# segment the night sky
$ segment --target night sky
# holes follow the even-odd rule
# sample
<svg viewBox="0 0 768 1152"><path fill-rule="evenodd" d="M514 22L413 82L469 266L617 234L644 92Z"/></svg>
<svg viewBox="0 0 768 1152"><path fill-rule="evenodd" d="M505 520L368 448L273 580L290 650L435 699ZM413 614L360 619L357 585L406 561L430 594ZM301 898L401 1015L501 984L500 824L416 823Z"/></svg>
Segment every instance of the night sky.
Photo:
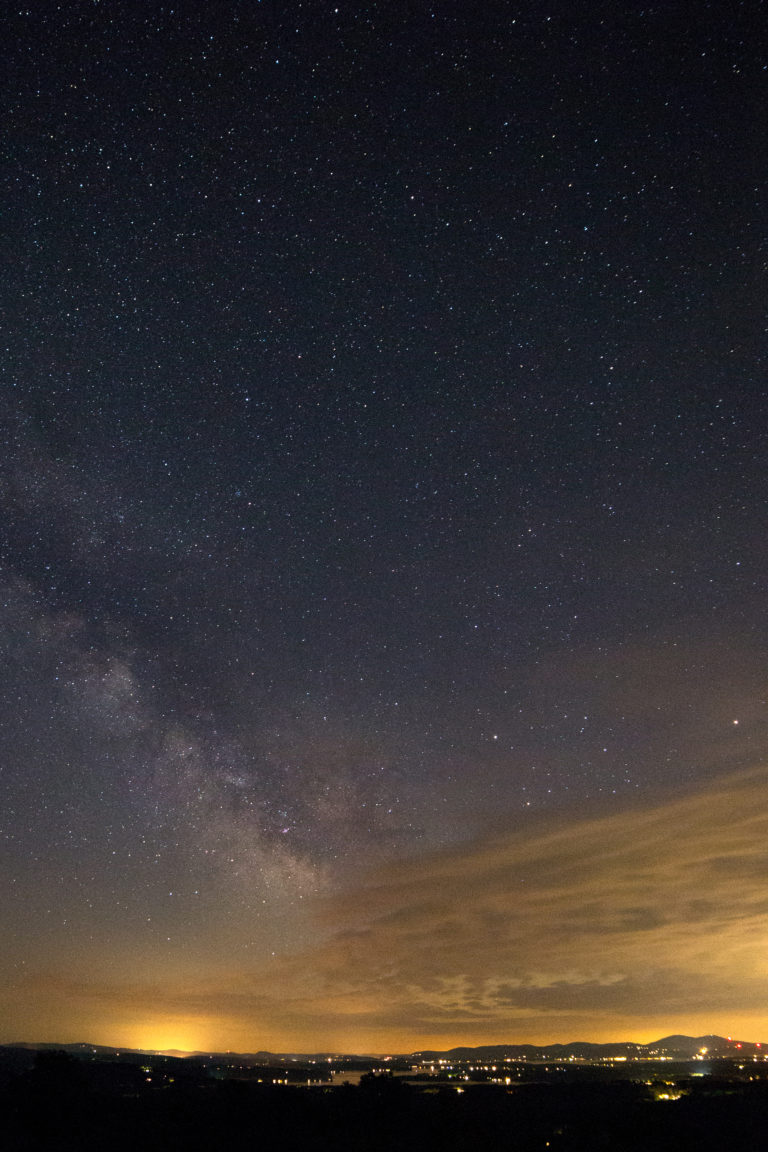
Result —
<svg viewBox="0 0 768 1152"><path fill-rule="evenodd" d="M5 23L0 520L2 538L0 704L0 1041L82 1041L184 1049L402 1051L460 1043L654 1038L678 1030L768 1039L767 397L765 381L765 5L747 0L434 3L63 1L15 7Z"/></svg>

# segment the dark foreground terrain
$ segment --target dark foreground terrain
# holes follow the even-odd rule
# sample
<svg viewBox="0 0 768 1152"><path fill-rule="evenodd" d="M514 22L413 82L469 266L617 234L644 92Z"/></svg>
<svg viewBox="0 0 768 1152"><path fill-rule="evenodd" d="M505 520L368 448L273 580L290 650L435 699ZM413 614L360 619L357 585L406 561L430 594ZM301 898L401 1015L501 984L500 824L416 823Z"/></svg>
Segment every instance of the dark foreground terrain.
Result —
<svg viewBox="0 0 768 1152"><path fill-rule="evenodd" d="M461 1090L442 1083L415 1084L387 1076L365 1075L357 1086L301 1086L214 1077L197 1066L185 1071L182 1062L151 1067L102 1061L85 1062L63 1052L7 1055L2 1072L2 1147L9 1152L61 1152L104 1149L113 1152L234 1152L276 1149L280 1152L393 1152L433 1152L515 1150L642 1152L764 1152L768 1146L768 1082L724 1069L696 1079L679 1076L677 1081L587 1080L524 1082L510 1088L493 1084L469 1084Z"/></svg>

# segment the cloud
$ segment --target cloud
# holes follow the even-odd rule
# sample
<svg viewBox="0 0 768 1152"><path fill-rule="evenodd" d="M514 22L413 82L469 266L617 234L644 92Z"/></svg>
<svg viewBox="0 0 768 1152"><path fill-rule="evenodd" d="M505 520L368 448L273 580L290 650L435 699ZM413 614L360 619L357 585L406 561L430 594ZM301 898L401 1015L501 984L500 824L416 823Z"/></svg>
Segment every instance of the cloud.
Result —
<svg viewBox="0 0 768 1152"><path fill-rule="evenodd" d="M413 1049L436 1043L626 1037L641 1039L674 1030L747 1030L759 1040L768 1010L768 894L764 883L768 829L768 772L755 770L649 807L498 834L458 848L382 866L353 887L319 903L316 942L255 971L233 965L224 976L205 972L205 940L200 939L200 977L160 978L123 986L70 977L67 997L82 1004L83 1018L176 1014L203 1023L213 1045L304 1049L343 1048L350 1050ZM56 1000L56 982L42 977L36 995Z"/></svg>
<svg viewBox="0 0 768 1152"><path fill-rule="evenodd" d="M336 932L311 960L317 987L335 999L342 987L370 999L372 1022L454 1030L459 1034L514 1036L522 1020L527 1031L561 1038L575 1028L587 1035L633 1026L644 1030L670 1018L753 1014L756 1027L768 1007L765 988L768 899L764 881L768 832L768 773L761 771L737 775L696 793L674 797L659 805L494 836L463 848L386 867L326 906L323 915Z"/></svg>

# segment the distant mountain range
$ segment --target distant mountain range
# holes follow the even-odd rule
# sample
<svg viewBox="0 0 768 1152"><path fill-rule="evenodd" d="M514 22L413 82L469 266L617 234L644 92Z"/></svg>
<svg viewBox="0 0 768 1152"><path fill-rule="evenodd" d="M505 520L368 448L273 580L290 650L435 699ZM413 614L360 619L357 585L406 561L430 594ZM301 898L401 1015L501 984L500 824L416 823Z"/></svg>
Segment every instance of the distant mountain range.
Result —
<svg viewBox="0 0 768 1152"><path fill-rule="evenodd" d="M566 1060L572 1057L579 1060L632 1059L676 1059L691 1060L702 1054L714 1058L739 1055L762 1055L764 1050L762 1044L739 1041L714 1035L695 1037L672 1035L647 1044L628 1042L602 1043L577 1042L541 1046L533 1045L499 1044L474 1047L456 1047L444 1052L431 1050L415 1053L420 1059L453 1059L459 1061L478 1059L502 1060L506 1058L522 1060ZM764 1052L768 1056L768 1044Z"/></svg>
<svg viewBox="0 0 768 1152"><path fill-rule="evenodd" d="M576 1042L541 1046L526 1044L501 1044L455 1047L444 1051L427 1050L410 1053L390 1054L394 1058L423 1061L440 1060L468 1061L479 1060L561 1061L570 1059L597 1062L609 1059L645 1060L650 1059L690 1060L700 1057L715 1058L768 1055L768 1044L745 1042L713 1035L695 1037L671 1035L648 1044L629 1042L602 1043ZM354 1055L328 1052L320 1053L276 1053L265 1051L250 1053L214 1053L165 1050L161 1054L170 1057L247 1064L273 1064L289 1061L350 1061L382 1058L381 1054ZM159 1054L154 1050L141 1050L84 1043L42 1043L19 1042L0 1046L0 1050L13 1048L37 1051L52 1050L65 1051L82 1057L94 1055L104 1059L134 1055L138 1057Z"/></svg>

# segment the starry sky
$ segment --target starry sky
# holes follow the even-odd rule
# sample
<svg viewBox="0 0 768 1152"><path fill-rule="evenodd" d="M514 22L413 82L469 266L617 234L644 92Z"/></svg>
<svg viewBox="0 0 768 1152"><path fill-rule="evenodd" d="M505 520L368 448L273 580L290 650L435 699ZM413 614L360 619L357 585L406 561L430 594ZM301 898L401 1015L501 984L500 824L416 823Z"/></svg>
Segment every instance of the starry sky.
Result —
<svg viewBox="0 0 768 1152"><path fill-rule="evenodd" d="M75 0L15 7L6 24L0 411L0 1011L3 1041L79 1041L187 1049L401 1051L463 1043L653 1038L677 1030L768 1038L768 790L765 310L765 6L749 0L461 3L225 1L219 4Z"/></svg>

